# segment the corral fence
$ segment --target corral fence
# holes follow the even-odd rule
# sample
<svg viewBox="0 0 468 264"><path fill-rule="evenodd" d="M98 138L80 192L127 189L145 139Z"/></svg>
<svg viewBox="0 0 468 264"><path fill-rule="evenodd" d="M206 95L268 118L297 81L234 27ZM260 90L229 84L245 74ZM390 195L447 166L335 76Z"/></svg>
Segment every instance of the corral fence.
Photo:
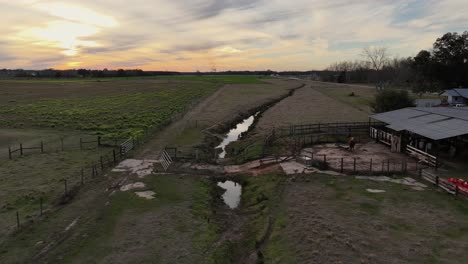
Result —
<svg viewBox="0 0 468 264"><path fill-rule="evenodd" d="M324 170L330 170L346 174L358 174L381 175L389 175L413 173L417 173L421 169L425 167L416 161L409 159L370 159L366 160L354 157L344 157L328 156L324 154L317 154L307 151L303 151L303 154L296 157L296 161L310 167L315 167Z"/></svg>
<svg viewBox="0 0 468 264"><path fill-rule="evenodd" d="M463 188L458 186L457 184L449 182L448 180L441 178L433 171L425 169L420 169L418 174L420 178L426 181L431 183L435 186L445 191L450 194L468 199L468 188Z"/></svg>
<svg viewBox="0 0 468 264"><path fill-rule="evenodd" d="M254 141L250 144L245 145L242 149L238 149L233 153L229 153L231 157L244 161L278 155L273 149L280 146L282 152L287 151L292 155L296 155L299 150L306 146L317 144L343 142L347 142L350 136L354 137L356 142L360 142L364 139L369 137L369 130L372 126L377 127L385 126L379 122L341 122L337 123L324 123L302 124L279 127L274 128L260 139Z"/></svg>
<svg viewBox="0 0 468 264"><path fill-rule="evenodd" d="M337 123L323 123L307 124L293 125L285 127L276 128L273 131L275 137L288 137L306 135L320 134L333 135L353 135L368 134L370 127L379 127L385 124L378 122L339 122Z"/></svg>

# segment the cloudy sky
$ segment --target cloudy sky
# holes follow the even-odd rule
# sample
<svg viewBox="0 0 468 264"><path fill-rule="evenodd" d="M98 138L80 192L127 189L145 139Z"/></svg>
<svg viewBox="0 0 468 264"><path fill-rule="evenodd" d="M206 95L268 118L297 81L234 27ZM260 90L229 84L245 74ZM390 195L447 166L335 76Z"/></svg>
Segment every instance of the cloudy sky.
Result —
<svg viewBox="0 0 468 264"><path fill-rule="evenodd" d="M414 56L420 49L429 49L436 38L449 31L461 32L468 29L468 0L246 0L92 0L70 1L0 0L0 15L3 19L0 25L0 68L26 68L31 69L56 68L139 68L148 70L207 71L212 69L223 70L265 70L300 70L321 69L335 61L360 58L360 51L366 46L386 46L394 56Z"/></svg>

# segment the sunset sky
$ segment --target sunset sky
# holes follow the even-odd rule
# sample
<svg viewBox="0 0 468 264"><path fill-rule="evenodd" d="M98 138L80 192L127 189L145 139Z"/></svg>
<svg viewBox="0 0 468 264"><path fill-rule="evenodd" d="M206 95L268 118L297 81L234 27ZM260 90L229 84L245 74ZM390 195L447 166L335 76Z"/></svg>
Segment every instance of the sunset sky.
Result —
<svg viewBox="0 0 468 264"><path fill-rule="evenodd" d="M0 68L21 68L30 69L59 68L140 68L145 70L208 71L214 68L218 70L301 70L322 69L333 62L350 59L360 59L360 51L366 46L386 46L393 56L414 56L420 49L429 49L436 38L449 31L460 32L468 29L468 0L363 0L359 1L341 0L320 1L316 0L159 0L93 0L71 1L0 0L0 15L2 19L0 26Z"/></svg>

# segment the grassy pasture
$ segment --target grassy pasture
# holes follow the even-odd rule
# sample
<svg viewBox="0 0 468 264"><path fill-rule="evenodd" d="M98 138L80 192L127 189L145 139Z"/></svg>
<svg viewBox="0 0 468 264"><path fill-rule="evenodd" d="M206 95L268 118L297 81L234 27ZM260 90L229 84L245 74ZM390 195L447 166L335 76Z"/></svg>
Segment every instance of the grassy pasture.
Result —
<svg viewBox="0 0 468 264"><path fill-rule="evenodd" d="M352 262L356 260L367 263L393 263L396 258L403 263L464 263L468 253L465 249L468 244L468 225L466 221L468 214L468 206L465 200L457 200L445 193L436 191L429 187L424 191L416 191L402 185L384 182L376 182L345 177L334 177L323 175L311 175L292 183L286 187L280 207L281 209L265 254L266 263L300 263L311 261L319 263ZM375 189L387 191L384 193L370 193L365 189Z"/></svg>
<svg viewBox="0 0 468 264"><path fill-rule="evenodd" d="M354 85L337 84L333 83L327 83L315 82L313 84L313 88L322 93L338 101L354 107L366 113L371 114L372 110L370 106L371 103L374 99L377 92L375 88L366 86ZM350 95L354 92L354 96Z"/></svg>
<svg viewBox="0 0 468 264"><path fill-rule="evenodd" d="M71 129L94 132L109 137L123 137L142 134L146 130L168 122L174 114L183 112L190 104L214 91L216 85L208 83L191 83L187 84L165 85L156 86L153 91L128 90L125 94L116 94L110 93L105 95L76 98L64 98L44 99L27 103L5 103L4 99L0 108L0 115L3 120L2 127L25 128L33 127ZM21 97L21 93L16 96Z"/></svg>
<svg viewBox="0 0 468 264"><path fill-rule="evenodd" d="M67 240L53 248L41 261L47 262L76 263L90 262L97 263L175 263L207 263L206 258L211 246L218 235L215 227L206 220L213 214L211 209L212 191L213 186L206 180L195 176L181 177L177 175L160 175L133 180L143 181L146 185L145 190L151 190L157 193L155 200L148 200L137 197L133 192L118 192L110 196L103 190L105 184L98 182L95 187L90 187L69 205L47 219L38 223L26 232L22 232L8 240L0 241L0 263L26 263L32 260L45 244L38 246L33 246L39 241L49 243L55 239L52 230L63 231L74 219L78 219L76 226L70 229ZM120 177L114 173L109 177Z"/></svg>
<svg viewBox="0 0 468 264"><path fill-rule="evenodd" d="M140 135L146 130L169 122L173 115L184 112L190 105L213 92L216 88L226 84L262 84L258 76L166 76L162 77L133 78L87 79L57 80L6 80L0 81L0 117L3 121L0 126L4 128L38 128L80 130L115 138Z"/></svg>

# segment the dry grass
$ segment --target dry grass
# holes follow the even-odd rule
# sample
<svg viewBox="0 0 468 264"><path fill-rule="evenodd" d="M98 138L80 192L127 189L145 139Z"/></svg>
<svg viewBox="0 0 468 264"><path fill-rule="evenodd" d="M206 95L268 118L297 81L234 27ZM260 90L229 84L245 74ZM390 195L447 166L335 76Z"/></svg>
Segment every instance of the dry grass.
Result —
<svg viewBox="0 0 468 264"><path fill-rule="evenodd" d="M345 122L354 121L368 121L368 116L367 112L360 110L356 107L333 98L326 95L315 88L315 84L310 84L299 90L292 96L282 101L265 112L259 121L255 130L258 134L264 131L269 131L273 127L283 126L292 124L307 123Z"/></svg>
<svg viewBox="0 0 468 264"><path fill-rule="evenodd" d="M333 178L329 176L314 175L305 177L305 181L292 182L286 189L282 205L285 217L282 225L275 228L276 237L288 250L281 254L274 251L269 253L272 262L281 263L284 256L293 255L297 263L304 263L309 260L315 263L395 263L396 259L400 263L465 263L467 256L468 238L466 218L468 214L468 208L465 201L454 200L446 194L429 189L425 191L415 191L401 185L390 183L379 183L349 178ZM374 194L366 192L366 188L386 190L386 193Z"/></svg>

